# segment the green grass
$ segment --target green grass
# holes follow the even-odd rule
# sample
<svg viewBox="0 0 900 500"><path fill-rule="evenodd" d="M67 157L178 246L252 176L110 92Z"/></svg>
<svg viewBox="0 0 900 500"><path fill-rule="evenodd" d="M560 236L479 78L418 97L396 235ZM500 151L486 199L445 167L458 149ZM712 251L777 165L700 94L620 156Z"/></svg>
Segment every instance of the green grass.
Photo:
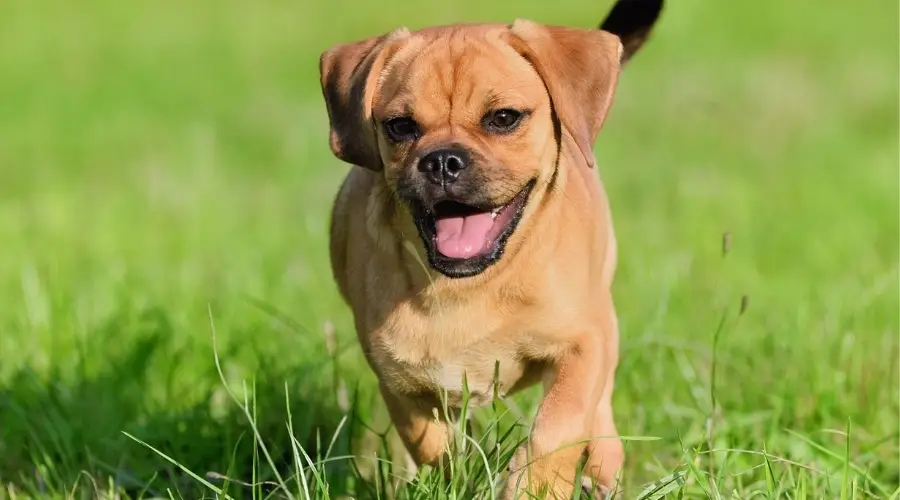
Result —
<svg viewBox="0 0 900 500"><path fill-rule="evenodd" d="M385 432L386 419L327 266L327 218L331 200L347 168L330 155L317 75L317 56L332 43L372 36L396 26L529 17L546 23L592 26L606 13L611 1L532 2L339 2L314 5L310 2L209 0L148 2L11 0L0 14L0 444L0 498L212 498L218 488L232 497L381 498L398 472L375 433ZM898 353L898 104L897 4L873 0L830 5L811 0L738 2L672 0L653 38L628 68L597 148L600 170L610 192L620 246L620 267L615 289L623 336L614 407L620 431L630 439L620 499L669 481L670 498L888 498L900 488ZM457 454L450 484L427 470L400 489L409 498L485 498L534 411L538 388L474 413L472 437Z"/></svg>

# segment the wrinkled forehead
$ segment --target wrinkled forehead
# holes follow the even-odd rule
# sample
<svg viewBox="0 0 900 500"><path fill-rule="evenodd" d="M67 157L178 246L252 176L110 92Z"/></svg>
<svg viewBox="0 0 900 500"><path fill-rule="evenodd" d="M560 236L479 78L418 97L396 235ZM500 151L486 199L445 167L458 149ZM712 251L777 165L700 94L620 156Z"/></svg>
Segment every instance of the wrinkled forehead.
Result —
<svg viewBox="0 0 900 500"><path fill-rule="evenodd" d="M546 95L544 84L530 63L510 46L503 38L506 26L476 25L439 28L415 33L400 47L383 72L378 93L373 103L376 116L447 114L451 110L462 113L478 113L484 110L507 107L525 109L535 107Z"/></svg>

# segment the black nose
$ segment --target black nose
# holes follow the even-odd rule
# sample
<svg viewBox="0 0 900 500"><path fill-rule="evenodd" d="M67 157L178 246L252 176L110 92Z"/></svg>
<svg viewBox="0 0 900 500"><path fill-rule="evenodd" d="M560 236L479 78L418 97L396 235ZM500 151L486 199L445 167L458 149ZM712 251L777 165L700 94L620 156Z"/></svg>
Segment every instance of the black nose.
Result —
<svg viewBox="0 0 900 500"><path fill-rule="evenodd" d="M430 152L419 161L419 170L424 173L430 182L440 185L452 183L457 180L461 172L468 167L469 161L469 156L464 150L453 148L448 149L441 149Z"/></svg>

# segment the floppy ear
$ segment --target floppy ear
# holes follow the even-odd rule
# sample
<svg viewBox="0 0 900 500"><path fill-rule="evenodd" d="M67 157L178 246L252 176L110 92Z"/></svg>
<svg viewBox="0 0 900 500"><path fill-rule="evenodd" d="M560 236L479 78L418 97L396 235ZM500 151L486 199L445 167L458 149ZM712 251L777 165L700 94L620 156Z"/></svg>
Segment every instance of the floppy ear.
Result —
<svg viewBox="0 0 900 500"><path fill-rule="evenodd" d="M384 35L355 43L337 45L324 52L320 58L320 72L321 84L330 124L330 146L334 155L342 161L378 171L383 167L378 150L375 127L372 118L372 104L379 77L387 61L397 48L397 41L408 36L410 32L403 27Z"/></svg>
<svg viewBox="0 0 900 500"><path fill-rule="evenodd" d="M531 21L519 19L510 27L510 44L532 64L546 85L555 114L565 130L572 138L583 155L589 167L594 165L593 145L610 108L620 72L623 48L618 36L603 31L541 25Z"/></svg>

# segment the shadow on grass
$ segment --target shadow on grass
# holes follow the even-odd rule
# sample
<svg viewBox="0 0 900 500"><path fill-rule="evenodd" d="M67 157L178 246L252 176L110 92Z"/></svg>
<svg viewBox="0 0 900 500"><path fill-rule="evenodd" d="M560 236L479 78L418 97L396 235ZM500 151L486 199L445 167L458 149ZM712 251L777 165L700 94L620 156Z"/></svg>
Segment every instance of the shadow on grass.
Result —
<svg viewBox="0 0 900 500"><path fill-rule="evenodd" d="M395 475L391 463L368 461L378 466L361 474L349 456L387 456L383 440L361 444L366 424L385 430L373 415L381 405L375 390L362 390L343 399L337 385L337 359L323 338L308 343L310 333L291 332L291 337L307 335L301 350L278 340L270 324L229 330L228 341L216 343L226 383L220 377L210 344L188 343L163 310L149 308L138 314L122 314L85 333L83 345L67 358L51 359L51 370L41 372L25 367L4 380L0 390L0 487L22 492L28 497L96 498L113 490L127 497L215 498L213 490L201 484L204 479L234 498L284 497L274 486L283 481L294 494L305 490L295 465L303 462L305 478L315 498L384 498L385 486ZM785 423L768 417L743 423L737 417L720 421L715 440L704 447L703 419L697 417L686 436L679 431L677 444L665 439L669 452L645 483L643 477L631 487L644 492L674 484L670 472L685 463L714 464L716 482L732 488L735 476L768 492L777 482L799 488L798 469L822 492L834 492L854 474L862 491L891 492L897 488L896 461L877 449L897 437L866 439L864 449L852 451L848 426L845 449L826 447L814 439L752 429L782 427ZM454 459L455 472L449 485L433 471L404 486L401 499L482 498L519 443L517 419L501 406L480 412L473 420L479 446ZM636 443L631 455L646 465L660 449ZM691 468L693 490L709 482L705 465ZM770 445L798 459L802 464L776 457ZM752 446L753 436L770 437L759 450ZM158 453L132 439L126 433L156 449ZM254 378L240 376L243 366ZM774 482L770 464L781 479ZM340 370L342 377L354 370ZM640 407L636 400L626 407ZM671 456L684 450L685 457ZM862 465L851 463L855 455Z"/></svg>
<svg viewBox="0 0 900 500"><path fill-rule="evenodd" d="M149 309L140 314L114 317L88 335L88 346L75 362L60 363L41 375L28 367L17 371L0 388L0 483L21 492L59 494L72 490L109 491L111 482L130 496L169 496L196 499L213 493L180 468L185 468L222 487L224 476L247 483L267 484L278 479L254 440L254 429L240 405L232 400L218 375L211 348L204 357L186 348L174 348L178 335L164 311ZM330 444L346 413L341 411L331 385L328 354L323 345L321 353L303 353L304 360L321 360L293 369L279 369L271 354L252 352L260 368L247 383L247 402L257 431L283 479L289 480L295 457L291 435L315 458L315 451ZM328 464L331 494L341 494L351 473L349 462L336 460ZM248 341L218 349L218 358L247 357ZM340 432L332 445L331 455L348 455L352 444L347 432ZM127 432L173 459L182 467L173 465L160 455L126 436ZM227 492L234 497L250 496L248 487L231 484ZM239 400L246 396L240 380L230 388ZM208 359L209 364L197 370L197 357ZM183 377L197 377L195 383ZM287 425L289 414L293 428Z"/></svg>

